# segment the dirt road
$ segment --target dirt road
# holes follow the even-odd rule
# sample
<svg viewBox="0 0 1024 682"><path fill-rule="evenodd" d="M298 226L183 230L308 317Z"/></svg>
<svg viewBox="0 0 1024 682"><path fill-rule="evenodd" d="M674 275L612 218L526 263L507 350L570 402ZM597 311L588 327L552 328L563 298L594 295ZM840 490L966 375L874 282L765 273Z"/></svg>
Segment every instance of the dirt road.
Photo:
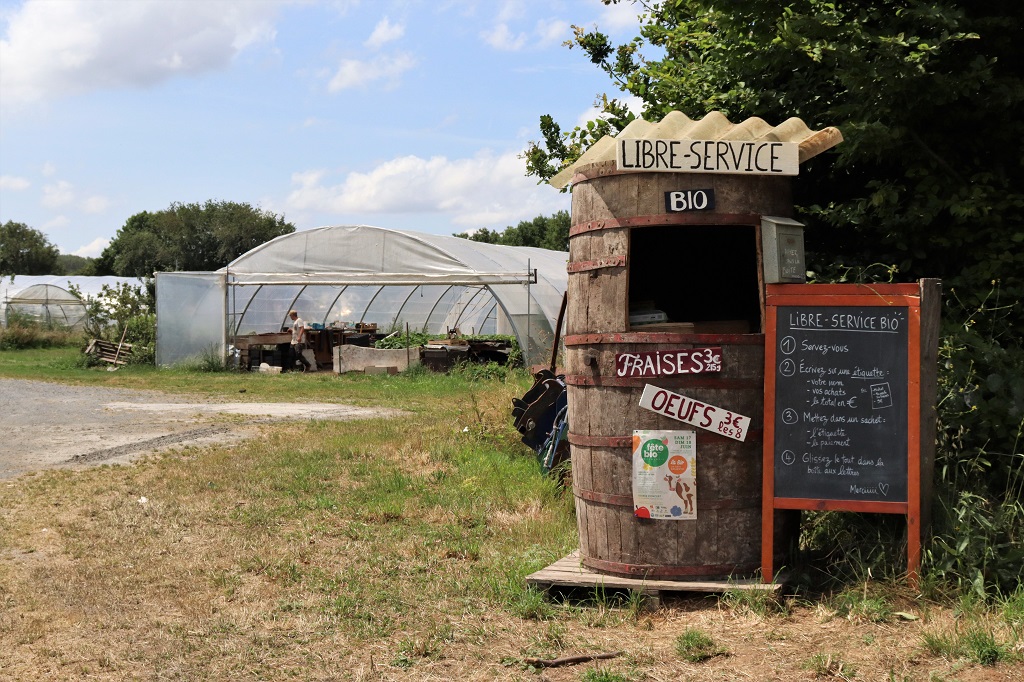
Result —
<svg viewBox="0 0 1024 682"><path fill-rule="evenodd" d="M269 420L288 419L357 419L394 414L398 411L321 403L231 403L206 401L193 397L138 390L66 385L0 378L0 479L11 478L26 472L44 468L119 463L172 446L237 441L255 435L255 425ZM229 415L246 417L242 419L224 419Z"/></svg>

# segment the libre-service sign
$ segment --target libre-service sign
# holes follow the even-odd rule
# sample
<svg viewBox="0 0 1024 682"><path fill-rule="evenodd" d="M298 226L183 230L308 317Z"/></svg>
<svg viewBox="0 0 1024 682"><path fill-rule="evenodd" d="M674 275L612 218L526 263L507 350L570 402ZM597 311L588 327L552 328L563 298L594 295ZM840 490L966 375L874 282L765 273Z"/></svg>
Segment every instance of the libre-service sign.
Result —
<svg viewBox="0 0 1024 682"><path fill-rule="evenodd" d="M640 518L676 520L696 520L697 497L695 469L695 432L691 430L672 431L634 430L632 439L633 447L632 490L635 516Z"/></svg>
<svg viewBox="0 0 1024 682"><path fill-rule="evenodd" d="M721 408L698 401L649 384L644 389L639 406L657 413L713 432L743 442L750 428L750 418Z"/></svg>
<svg viewBox="0 0 1024 682"><path fill-rule="evenodd" d="M697 173L722 173L752 175L783 175L794 176L799 174L799 144L789 142L722 140L672 140L631 138L618 140L616 144L616 170Z"/></svg>
<svg viewBox="0 0 1024 682"><path fill-rule="evenodd" d="M688 349L666 350L647 352L621 353L616 355L616 377L642 378L711 372L720 372L722 367L722 347L701 347Z"/></svg>

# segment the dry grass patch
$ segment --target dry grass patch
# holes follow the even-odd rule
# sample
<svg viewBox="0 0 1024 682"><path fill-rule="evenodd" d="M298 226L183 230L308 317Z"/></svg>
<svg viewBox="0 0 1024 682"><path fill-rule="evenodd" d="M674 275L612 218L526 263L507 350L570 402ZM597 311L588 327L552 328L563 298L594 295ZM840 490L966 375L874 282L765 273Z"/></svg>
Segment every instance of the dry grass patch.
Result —
<svg viewBox="0 0 1024 682"><path fill-rule="evenodd" d="M935 605L917 621L826 616L808 604L757 613L758 605L710 598L669 600L654 613L595 594L581 603L559 603L525 587L523 578L577 547L571 497L539 472L508 423L508 405L518 386L480 382L417 398L417 413L397 419L360 422L310 422L261 425L261 437L234 447L187 448L125 466L39 473L0 485L0 678L16 680L514 680L576 682L585 679L665 680L811 680L802 664L816 653L833 653L857 669L857 680L1013 680L1012 664L983 665L936 654L923 645L926 628L944 632L954 615ZM679 657L677 639L687 629L700 629L727 655L692 663ZM623 651L619 658L538 672L528 669L526 658Z"/></svg>

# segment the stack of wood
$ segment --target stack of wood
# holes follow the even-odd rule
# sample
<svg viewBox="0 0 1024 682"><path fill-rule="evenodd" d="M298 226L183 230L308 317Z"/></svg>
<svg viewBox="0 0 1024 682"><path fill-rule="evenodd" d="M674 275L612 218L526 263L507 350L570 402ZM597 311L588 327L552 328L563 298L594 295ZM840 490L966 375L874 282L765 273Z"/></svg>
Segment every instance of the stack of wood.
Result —
<svg viewBox="0 0 1024 682"><path fill-rule="evenodd" d="M111 365L118 366L127 364L127 360L132 351L132 345L125 343L119 344L98 339L92 339L83 352Z"/></svg>

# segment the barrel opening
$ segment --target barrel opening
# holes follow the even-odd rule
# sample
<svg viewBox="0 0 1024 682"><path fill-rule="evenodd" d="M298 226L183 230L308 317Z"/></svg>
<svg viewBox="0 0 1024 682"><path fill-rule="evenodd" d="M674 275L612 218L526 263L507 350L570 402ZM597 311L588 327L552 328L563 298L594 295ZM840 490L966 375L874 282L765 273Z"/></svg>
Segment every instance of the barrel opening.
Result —
<svg viewBox="0 0 1024 682"><path fill-rule="evenodd" d="M760 333L762 316L756 227L747 225L672 225L630 229L629 310L631 329L639 331L671 331L698 333Z"/></svg>

